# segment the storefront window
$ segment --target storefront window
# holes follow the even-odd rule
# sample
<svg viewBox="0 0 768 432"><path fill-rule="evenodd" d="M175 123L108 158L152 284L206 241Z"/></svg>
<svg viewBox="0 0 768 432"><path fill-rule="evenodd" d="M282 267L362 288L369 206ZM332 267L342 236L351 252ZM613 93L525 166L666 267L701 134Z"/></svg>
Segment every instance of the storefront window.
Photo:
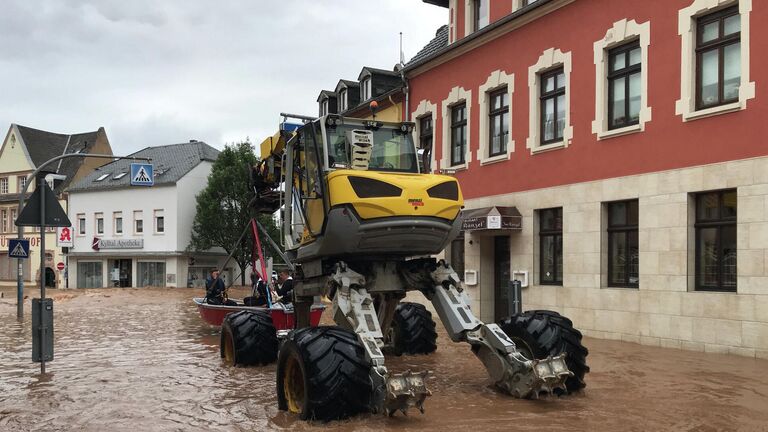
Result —
<svg viewBox="0 0 768 432"><path fill-rule="evenodd" d="M156 287L165 287L165 262L138 262L138 282L141 287L145 287L149 286Z"/></svg>
<svg viewBox="0 0 768 432"><path fill-rule="evenodd" d="M101 288L103 285L103 277L102 262L80 262L78 265L78 288Z"/></svg>

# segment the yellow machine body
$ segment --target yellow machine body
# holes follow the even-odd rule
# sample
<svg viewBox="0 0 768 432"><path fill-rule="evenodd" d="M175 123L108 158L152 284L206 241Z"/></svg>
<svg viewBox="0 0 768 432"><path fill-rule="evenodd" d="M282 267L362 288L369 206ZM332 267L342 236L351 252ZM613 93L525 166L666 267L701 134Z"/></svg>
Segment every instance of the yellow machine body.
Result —
<svg viewBox="0 0 768 432"><path fill-rule="evenodd" d="M353 207L361 219L367 220L386 217L401 216L426 217L435 217L452 221L457 217L463 205L463 198L457 184L456 190L457 194L456 199L449 199L429 196L428 190L436 186L449 182L457 183L456 179L449 176L433 174L416 174L350 170L335 170L327 176L331 208L340 205L348 204ZM388 184L402 190L399 196L378 196L360 197L356 192L349 178L364 178Z"/></svg>

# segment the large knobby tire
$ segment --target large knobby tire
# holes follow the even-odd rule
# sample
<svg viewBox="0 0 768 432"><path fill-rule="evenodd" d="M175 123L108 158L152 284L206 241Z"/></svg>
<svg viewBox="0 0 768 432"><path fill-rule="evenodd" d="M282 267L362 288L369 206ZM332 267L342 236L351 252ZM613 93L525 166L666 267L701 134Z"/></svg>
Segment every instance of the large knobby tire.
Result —
<svg viewBox="0 0 768 432"><path fill-rule="evenodd" d="M277 359L278 347L277 333L269 311L241 311L227 315L222 323L220 345L220 356L228 363L234 365L263 365L271 363Z"/></svg>
<svg viewBox="0 0 768 432"><path fill-rule="evenodd" d="M436 325L432 318L432 314L426 309L424 305L416 303L405 302L399 304L396 309L392 324L392 343L394 354L398 355L407 354L429 354L433 352L437 349L437 334L435 329Z"/></svg>
<svg viewBox="0 0 768 432"><path fill-rule="evenodd" d="M312 420L327 421L346 418L364 412L371 412L370 402L373 390L369 376L370 364L365 359L364 348L355 333L338 327L311 327L297 330L283 344L280 349L277 370L278 407L299 415L302 420Z"/></svg>
<svg viewBox="0 0 768 432"><path fill-rule="evenodd" d="M554 356L566 352L566 362L569 369L575 374L566 380L566 387L569 393L576 392L586 386L584 379L585 375L590 370L586 363L588 349L582 345L582 334L574 328L571 320L553 311L541 310L533 310L521 313L502 320L499 325L502 329L515 343L519 351L526 357L532 356L536 359L543 359L549 356Z"/></svg>

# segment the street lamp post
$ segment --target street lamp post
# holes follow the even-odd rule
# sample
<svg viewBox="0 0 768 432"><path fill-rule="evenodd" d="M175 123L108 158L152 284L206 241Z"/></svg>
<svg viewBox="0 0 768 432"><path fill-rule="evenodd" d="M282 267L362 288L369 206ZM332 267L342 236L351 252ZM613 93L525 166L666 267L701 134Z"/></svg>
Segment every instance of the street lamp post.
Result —
<svg viewBox="0 0 768 432"><path fill-rule="evenodd" d="M18 206L17 215L21 215L25 200L25 196L30 183L30 179L34 181L42 169L52 163L67 158L97 158L118 160L125 159L140 160L150 162L149 158L126 156L118 156L103 154L92 154L72 153L58 156L51 159L38 166L33 173L28 176L24 186L20 193ZM23 261L19 257L17 264L17 318L19 321L23 320ZM41 297L44 297L44 251L41 244ZM23 238L24 227L19 225L17 228L17 235L19 239ZM41 228L41 241L44 242L45 232ZM41 218L44 207L44 203L41 207Z"/></svg>

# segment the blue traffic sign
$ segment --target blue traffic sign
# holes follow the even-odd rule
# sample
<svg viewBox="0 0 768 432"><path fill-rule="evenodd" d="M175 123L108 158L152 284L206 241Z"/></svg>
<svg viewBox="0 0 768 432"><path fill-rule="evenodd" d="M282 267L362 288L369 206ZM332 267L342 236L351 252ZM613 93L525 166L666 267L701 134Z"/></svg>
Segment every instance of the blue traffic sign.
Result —
<svg viewBox="0 0 768 432"><path fill-rule="evenodd" d="M152 164L136 163L131 163L130 171L131 179L131 185L142 186L154 186L153 166Z"/></svg>
<svg viewBox="0 0 768 432"><path fill-rule="evenodd" d="M29 240L23 239L9 239L9 251L8 253L10 258L19 258L24 259L29 258L30 250L30 245Z"/></svg>

